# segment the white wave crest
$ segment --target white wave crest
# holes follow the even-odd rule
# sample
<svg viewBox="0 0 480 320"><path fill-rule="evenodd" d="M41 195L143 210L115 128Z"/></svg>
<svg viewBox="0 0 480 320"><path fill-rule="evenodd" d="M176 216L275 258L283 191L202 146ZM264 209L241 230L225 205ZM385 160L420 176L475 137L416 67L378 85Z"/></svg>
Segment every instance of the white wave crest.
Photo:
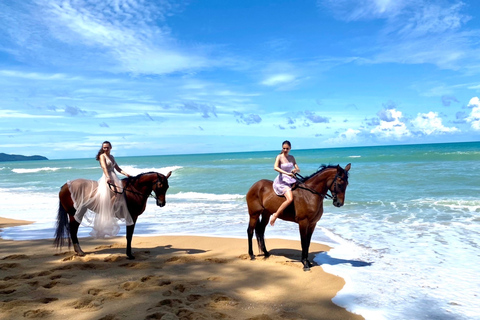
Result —
<svg viewBox="0 0 480 320"><path fill-rule="evenodd" d="M175 199L196 200L222 201L226 201L237 200L244 198L244 195L234 194L211 194L207 193L187 192L180 192L180 193L169 195L169 198Z"/></svg>
<svg viewBox="0 0 480 320"><path fill-rule="evenodd" d="M138 168L134 166L130 166L126 165L128 166L121 166L122 169L129 174L133 176L148 172L158 172L162 174L166 175L168 172L177 170L183 168L180 166L172 166L157 168L151 167L153 168Z"/></svg>
<svg viewBox="0 0 480 320"><path fill-rule="evenodd" d="M43 171L56 171L62 169L62 168L53 167L41 167L43 168L38 168L24 169L20 168L16 169L12 169L12 172L21 174L28 173L35 173ZM71 167L66 167L68 168L63 168L64 169L71 169Z"/></svg>

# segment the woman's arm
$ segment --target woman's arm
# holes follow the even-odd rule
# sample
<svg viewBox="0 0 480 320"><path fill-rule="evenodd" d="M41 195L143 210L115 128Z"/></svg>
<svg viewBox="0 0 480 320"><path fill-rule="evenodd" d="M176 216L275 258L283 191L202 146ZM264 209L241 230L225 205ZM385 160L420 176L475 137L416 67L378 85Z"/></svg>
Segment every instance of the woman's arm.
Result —
<svg viewBox="0 0 480 320"><path fill-rule="evenodd" d="M120 168L116 162L115 160L115 168L117 171L125 176L130 177L130 175L125 172Z"/></svg>
<svg viewBox="0 0 480 320"><path fill-rule="evenodd" d="M296 173L300 172L300 170L298 166L294 157L292 155L292 160L294 161L292 161L294 165L294 170L293 168L292 173Z"/></svg>

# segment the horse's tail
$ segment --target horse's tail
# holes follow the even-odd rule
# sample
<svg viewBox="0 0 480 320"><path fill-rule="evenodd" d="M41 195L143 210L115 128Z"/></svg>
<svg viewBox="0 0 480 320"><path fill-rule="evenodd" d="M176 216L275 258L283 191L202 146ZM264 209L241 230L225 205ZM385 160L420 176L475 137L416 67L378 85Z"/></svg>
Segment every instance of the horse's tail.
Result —
<svg viewBox="0 0 480 320"><path fill-rule="evenodd" d="M54 243L55 247L60 248L66 245L68 238L68 247L70 248L71 244L70 235L69 237L70 232L69 227L69 220L68 215L66 211L60 201L58 211Z"/></svg>

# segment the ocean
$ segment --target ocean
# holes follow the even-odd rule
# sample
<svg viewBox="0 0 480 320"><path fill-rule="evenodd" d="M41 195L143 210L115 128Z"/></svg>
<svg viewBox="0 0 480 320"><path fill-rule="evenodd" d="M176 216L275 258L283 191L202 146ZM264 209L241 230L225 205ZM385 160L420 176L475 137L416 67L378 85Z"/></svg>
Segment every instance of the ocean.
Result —
<svg viewBox="0 0 480 320"><path fill-rule="evenodd" d="M324 214L311 240L332 246L332 250L316 255L315 260L326 271L343 277L347 284L332 301L337 304L368 319L480 319L480 142L300 150L292 150L304 176L313 173L323 164L352 165L344 207L336 208L328 198L324 203ZM135 248L135 236L162 235L196 235L246 238L248 218L245 194L253 183L263 178L274 179L276 174L272 167L278 151L136 157L116 157L120 167L132 175L150 171L166 172L173 171L167 196L167 205L160 209L150 198L145 212L138 219L133 244ZM98 179L102 173L95 158L96 150L92 150L92 159L77 159L0 163L0 217L37 221L30 225L7 228L0 235L5 239L19 240L53 238L58 205L58 190L65 182L77 178ZM267 249L269 237L299 240L298 225L278 220L274 227L268 226L266 232ZM80 227L79 237L89 237L89 227ZM120 235L126 234L123 227Z"/></svg>

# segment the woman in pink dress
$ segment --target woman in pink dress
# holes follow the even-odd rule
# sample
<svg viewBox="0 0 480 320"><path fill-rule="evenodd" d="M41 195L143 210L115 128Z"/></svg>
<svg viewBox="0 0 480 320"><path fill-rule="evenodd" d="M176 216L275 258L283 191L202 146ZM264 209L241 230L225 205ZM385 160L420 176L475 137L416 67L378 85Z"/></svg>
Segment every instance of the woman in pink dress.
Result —
<svg viewBox="0 0 480 320"><path fill-rule="evenodd" d="M286 199L272 216L270 223L273 226L275 222L278 217L283 211L286 208L292 203L293 199L293 194L291 189L293 185L296 181L294 174L300 172L300 170L293 156L289 154L291 147L291 143L288 141L284 141L282 144L282 151L276 158L274 166L275 171L279 172L279 174L276 178L273 183L273 188L276 194L280 196L284 195Z"/></svg>

